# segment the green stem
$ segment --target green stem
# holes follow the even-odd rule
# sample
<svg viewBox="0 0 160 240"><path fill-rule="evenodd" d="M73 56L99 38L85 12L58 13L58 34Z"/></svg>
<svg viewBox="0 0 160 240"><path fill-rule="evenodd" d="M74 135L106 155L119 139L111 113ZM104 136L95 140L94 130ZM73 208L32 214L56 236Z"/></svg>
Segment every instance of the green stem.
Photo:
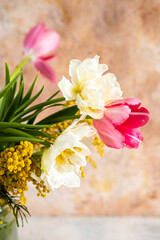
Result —
<svg viewBox="0 0 160 240"><path fill-rule="evenodd" d="M30 60L30 57L27 56L16 68L14 72L12 74L10 78L10 81L12 81L15 76L20 72L22 67Z"/></svg>

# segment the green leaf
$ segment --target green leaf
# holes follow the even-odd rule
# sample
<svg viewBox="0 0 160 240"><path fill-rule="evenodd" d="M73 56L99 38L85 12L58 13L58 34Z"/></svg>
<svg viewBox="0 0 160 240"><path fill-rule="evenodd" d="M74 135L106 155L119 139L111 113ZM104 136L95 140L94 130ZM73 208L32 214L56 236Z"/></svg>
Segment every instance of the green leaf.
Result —
<svg viewBox="0 0 160 240"><path fill-rule="evenodd" d="M37 80L39 74L37 74L31 86L25 96L22 101L22 104L29 100L32 94L33 90L34 87Z"/></svg>
<svg viewBox="0 0 160 240"><path fill-rule="evenodd" d="M39 151L32 154L33 159L34 158L38 158L41 157L44 151Z"/></svg>
<svg viewBox="0 0 160 240"><path fill-rule="evenodd" d="M37 142L42 144L43 145L47 147L50 147L51 143L45 140L43 140L37 137L20 136L5 136L0 134L0 143L7 145L5 144L10 143L15 143L15 144L20 142L21 141Z"/></svg>
<svg viewBox="0 0 160 240"><path fill-rule="evenodd" d="M5 94L3 97L3 98L1 102L0 113L0 118L2 122L3 119L5 114L8 109L8 106L9 108L11 103L12 103L14 96L13 88L11 86L10 88ZM5 77L5 86L9 85L10 81L10 77L9 70L7 63L5 63L6 76Z"/></svg>
<svg viewBox="0 0 160 240"><path fill-rule="evenodd" d="M65 121L70 120L79 119L81 115L69 115L67 116L54 118L52 122L53 122L53 124Z"/></svg>
<svg viewBox="0 0 160 240"><path fill-rule="evenodd" d="M38 136L50 138L54 138L54 137L45 132L37 130L24 130L25 132L33 136L39 137Z"/></svg>
<svg viewBox="0 0 160 240"><path fill-rule="evenodd" d="M19 87L19 91L21 87L22 88L19 101L20 103L23 97L24 89L24 80L23 75L23 71L22 69L21 75Z"/></svg>
<svg viewBox="0 0 160 240"><path fill-rule="evenodd" d="M60 91L59 89L56 93L55 93L49 98L46 100L50 100L56 96Z"/></svg>
<svg viewBox="0 0 160 240"><path fill-rule="evenodd" d="M10 137L8 137L0 136L0 143L7 143L12 142L10 143L14 142L15 143L21 141L25 141L36 142L43 143L44 145L44 141L38 138L32 137L24 137L18 136L14 137L16 136Z"/></svg>
<svg viewBox="0 0 160 240"><path fill-rule="evenodd" d="M12 135L15 136L30 137L32 138L33 136L32 135L20 130L15 129L11 128L6 128L8 129L1 129L0 134L2 133L3 135L4 133L9 135L12 136Z"/></svg>
<svg viewBox="0 0 160 240"><path fill-rule="evenodd" d="M21 69L21 74L20 78L19 89L23 81L23 69ZM17 80L13 85L12 87L14 95L15 96L17 85ZM23 84L23 89L24 91L24 82ZM22 92L22 97L23 95L23 91ZM18 89L18 91L19 91L19 90Z"/></svg>
<svg viewBox="0 0 160 240"><path fill-rule="evenodd" d="M17 200L19 200L19 196L15 196L11 195L8 191L7 192L3 185L1 185L0 198L4 200L6 204L7 205L8 205L13 212L13 214L16 220L17 225L19 228L19 220L21 220L22 222L22 226L23 228L23 218L27 221L26 215L27 213L30 217L31 216L26 206L19 204Z"/></svg>
<svg viewBox="0 0 160 240"><path fill-rule="evenodd" d="M10 75L8 65L6 61L5 62L5 86L7 86L10 82Z"/></svg>
<svg viewBox="0 0 160 240"><path fill-rule="evenodd" d="M30 59L30 57L25 57L27 58L23 59L23 61L17 66L15 70L12 74L10 78L12 82L12 78L13 80L14 78L17 74L18 73L19 73L22 68Z"/></svg>
<svg viewBox="0 0 160 240"><path fill-rule="evenodd" d="M13 94L15 95L16 90L17 86L17 82L19 81L16 81L12 86Z"/></svg>
<svg viewBox="0 0 160 240"><path fill-rule="evenodd" d="M50 115L37 123L38 124L52 124L57 122L61 122L65 120L76 119L80 117L77 115L75 115L79 109L78 109L76 105L73 106L68 108L66 108L61 110L55 113Z"/></svg>
<svg viewBox="0 0 160 240"><path fill-rule="evenodd" d="M45 125L47 124L43 125L39 125L25 124L18 123L8 122L0 122L0 130L6 128L10 128L25 129L40 129L47 128L51 126L51 124Z"/></svg>
<svg viewBox="0 0 160 240"><path fill-rule="evenodd" d="M59 98L51 100L44 102L41 103L33 106L23 111L18 114L17 115L12 121L17 121L17 119L21 119L19 118L35 110L39 110L39 109L43 110L42 108L45 106L55 103L60 102L66 100L62 97L60 98Z"/></svg>
<svg viewBox="0 0 160 240"><path fill-rule="evenodd" d="M51 105L45 108L38 110L33 114L32 113L32 117L30 117L28 122L26 123L31 124L33 124L37 116L43 111L49 108L54 107L64 106L64 104L55 104ZM21 122L23 121L24 123L24 117Z"/></svg>
<svg viewBox="0 0 160 240"><path fill-rule="evenodd" d="M35 120L38 115L43 111L49 108L57 106L65 106L62 104L52 104L54 105L50 105L45 108L43 108L34 112L35 113L25 116L27 117L22 118L18 121L23 122L29 121L26 123L30 124L33 124L33 120Z"/></svg>
<svg viewBox="0 0 160 240"><path fill-rule="evenodd" d="M29 124L33 124L36 118L42 110L44 110L42 107L38 110L37 110L33 117L28 121ZM60 91L59 89L56 93L55 93L49 98L46 100L48 101L55 97Z"/></svg>
<svg viewBox="0 0 160 240"><path fill-rule="evenodd" d="M10 89L14 83L15 81L16 83L17 79L21 73L21 72L15 76L12 81L8 84L1 90L0 91L0 98L2 98Z"/></svg>
<svg viewBox="0 0 160 240"><path fill-rule="evenodd" d="M43 90L44 86L43 86L38 93L31 98L27 101L22 104L16 111L15 116L11 121L13 122L14 121L18 118L16 115L21 112L24 111L25 107L26 108L33 102L37 99Z"/></svg>
<svg viewBox="0 0 160 240"><path fill-rule="evenodd" d="M26 122L29 124L33 124L36 118L43 110L44 109L40 109L36 111L32 114L26 117L21 119L20 122L28 121Z"/></svg>
<svg viewBox="0 0 160 240"><path fill-rule="evenodd" d="M11 102L10 106L4 115L5 116L1 119L4 121L9 122L12 117L13 117L18 106L20 101L21 101L23 93L23 89L24 87L23 80L20 85L19 90L16 96L12 102Z"/></svg>
<svg viewBox="0 0 160 240"><path fill-rule="evenodd" d="M37 116L42 110L37 110L36 112L32 113L31 114L26 116L26 117L18 119L20 120L18 121L22 123L23 122L29 121L26 123L31 124L33 124L33 118L34 120Z"/></svg>
<svg viewBox="0 0 160 240"><path fill-rule="evenodd" d="M4 96L1 103L0 114L0 118L2 122L5 114L8 110L9 107L10 109L10 104L12 103L13 99L13 91L11 87L10 89Z"/></svg>

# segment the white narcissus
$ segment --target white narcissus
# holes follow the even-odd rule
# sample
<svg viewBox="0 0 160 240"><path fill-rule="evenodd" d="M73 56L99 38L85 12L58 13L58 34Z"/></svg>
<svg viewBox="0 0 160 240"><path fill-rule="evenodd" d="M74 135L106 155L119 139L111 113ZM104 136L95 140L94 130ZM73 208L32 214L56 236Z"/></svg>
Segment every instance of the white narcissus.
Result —
<svg viewBox="0 0 160 240"><path fill-rule="evenodd" d="M99 119L103 117L103 113L105 105L109 102L121 98L122 94L119 83L116 81L116 77L112 73L108 73L104 74L108 69L107 65L103 64L99 64L99 56L95 56L94 58L88 58L81 62L80 60L71 60L69 68L69 74L71 78L71 82L63 76L62 80L60 81L58 85L67 101L74 100L80 110L80 113L84 115L89 115L95 119Z"/></svg>
<svg viewBox="0 0 160 240"><path fill-rule="evenodd" d="M43 172L41 175L41 180L44 180L49 190L53 190L63 185L69 187L76 187L80 186L81 167L86 165L86 158L90 153L90 151L85 144L84 145L81 141L84 137L88 137L92 136L96 131L91 127L85 123L81 123L76 125L74 121L73 124L64 131L56 140L54 144L50 146L50 148L44 152L42 157L41 166Z"/></svg>

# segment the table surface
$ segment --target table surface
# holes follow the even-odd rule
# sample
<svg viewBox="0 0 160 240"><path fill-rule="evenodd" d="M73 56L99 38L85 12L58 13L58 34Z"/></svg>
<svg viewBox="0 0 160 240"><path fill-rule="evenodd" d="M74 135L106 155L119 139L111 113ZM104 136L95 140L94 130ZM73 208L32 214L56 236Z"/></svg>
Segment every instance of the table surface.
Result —
<svg viewBox="0 0 160 240"><path fill-rule="evenodd" d="M19 228L19 240L81 240L160 240L160 218L155 218L149 217L145 218L141 217L32 217L27 225L26 223L24 228Z"/></svg>

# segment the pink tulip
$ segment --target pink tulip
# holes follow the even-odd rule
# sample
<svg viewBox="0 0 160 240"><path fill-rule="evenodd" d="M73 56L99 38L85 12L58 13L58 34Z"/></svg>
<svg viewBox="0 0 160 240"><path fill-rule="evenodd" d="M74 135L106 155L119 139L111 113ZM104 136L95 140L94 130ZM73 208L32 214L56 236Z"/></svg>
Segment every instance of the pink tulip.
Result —
<svg viewBox="0 0 160 240"><path fill-rule="evenodd" d="M141 103L138 99L134 98L127 98L129 99L125 99L117 100L105 106L105 109L103 118L99 119L95 119L93 122L95 128L96 128L101 139L104 143L106 145L109 147L119 149L124 147L131 148L138 148L140 142L144 141L139 128L139 127L144 126L149 120L149 111L145 108L143 107L139 108L141 104Z"/></svg>
<svg viewBox="0 0 160 240"><path fill-rule="evenodd" d="M30 57L32 60L36 69L45 77L51 81L51 82L56 83L56 78L55 73L51 66L46 63L46 61L51 59L55 57L54 53L48 56L48 54L49 54L55 50L56 50L58 46L60 41L60 37L57 32L49 30L46 30L45 25L44 23L41 23L32 28L27 34L24 40L23 47L23 51L25 55Z"/></svg>

